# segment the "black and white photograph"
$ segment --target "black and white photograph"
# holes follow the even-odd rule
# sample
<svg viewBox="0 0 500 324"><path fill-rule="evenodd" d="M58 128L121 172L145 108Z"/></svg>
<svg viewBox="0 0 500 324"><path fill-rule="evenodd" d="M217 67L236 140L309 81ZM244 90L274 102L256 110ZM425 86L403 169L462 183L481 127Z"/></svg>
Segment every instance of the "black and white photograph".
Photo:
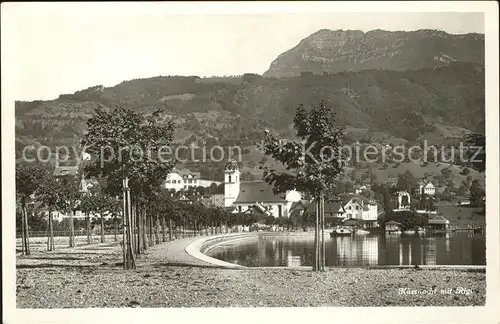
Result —
<svg viewBox="0 0 500 324"><path fill-rule="evenodd" d="M298 321L296 309L312 315L317 308L325 321L347 322L349 318L368 322L435 321L437 316L444 322L497 322L499 293L498 62L498 2L233 2L221 2L91 2L2 3L2 175L3 297L8 316L3 323L145 321L155 317L183 322ZM274 319L263 312L275 309ZM219 315L206 315L215 308ZM358 308L369 309L363 316Z"/></svg>

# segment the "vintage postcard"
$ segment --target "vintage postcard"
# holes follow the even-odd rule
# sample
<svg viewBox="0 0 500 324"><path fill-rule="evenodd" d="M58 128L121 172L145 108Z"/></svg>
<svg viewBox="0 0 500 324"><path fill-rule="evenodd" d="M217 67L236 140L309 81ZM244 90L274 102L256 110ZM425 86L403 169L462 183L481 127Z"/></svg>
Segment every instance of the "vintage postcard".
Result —
<svg viewBox="0 0 500 324"><path fill-rule="evenodd" d="M204 2L2 3L2 206L4 323L122 322L298 322L307 319L338 322L399 322L498 323L499 292L498 9L497 2Z"/></svg>

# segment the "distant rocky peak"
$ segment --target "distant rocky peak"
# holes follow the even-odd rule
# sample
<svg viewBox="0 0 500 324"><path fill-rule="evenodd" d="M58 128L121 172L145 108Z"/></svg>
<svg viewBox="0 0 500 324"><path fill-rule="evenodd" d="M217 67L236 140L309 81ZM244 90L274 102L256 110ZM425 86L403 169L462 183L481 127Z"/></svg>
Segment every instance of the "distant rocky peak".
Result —
<svg viewBox="0 0 500 324"><path fill-rule="evenodd" d="M467 62L484 64L484 35L480 34L452 35L443 31L426 29L411 31L387 31L379 29L366 32L359 30L339 30L321 29L302 40L293 48L279 55L271 64L269 70L264 73L264 77L285 77L298 76L305 72L314 74L335 73L370 69L403 70L435 67L449 64L451 62Z"/></svg>

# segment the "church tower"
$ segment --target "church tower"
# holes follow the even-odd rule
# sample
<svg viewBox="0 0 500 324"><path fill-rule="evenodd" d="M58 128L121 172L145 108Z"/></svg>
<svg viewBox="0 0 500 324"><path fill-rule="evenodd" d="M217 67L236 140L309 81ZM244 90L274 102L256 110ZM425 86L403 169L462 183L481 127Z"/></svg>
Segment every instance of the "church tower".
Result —
<svg viewBox="0 0 500 324"><path fill-rule="evenodd" d="M231 206L238 196L240 189L240 174L238 164L237 162L233 160L226 165L224 173L224 206L226 207Z"/></svg>

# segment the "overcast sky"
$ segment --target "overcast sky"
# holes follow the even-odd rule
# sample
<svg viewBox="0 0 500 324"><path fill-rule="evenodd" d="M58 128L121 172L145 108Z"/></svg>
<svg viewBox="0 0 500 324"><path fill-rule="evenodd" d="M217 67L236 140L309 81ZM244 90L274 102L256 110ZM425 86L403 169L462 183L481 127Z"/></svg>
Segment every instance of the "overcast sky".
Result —
<svg viewBox="0 0 500 324"><path fill-rule="evenodd" d="M456 34L475 32L484 33L483 13L345 13L318 13L312 12L267 14L263 11L244 10L245 14L220 15L216 9L204 15L202 9L193 15L181 10L172 15L160 10L143 10L149 6L143 5L140 10L131 10L126 12L99 10L86 3L86 7L54 6L35 7L25 6L10 12L5 23L9 27L6 39L2 36L2 49L9 62L14 61L9 67L14 74L14 79L10 81L17 100L53 99L62 93L69 93L98 84L109 86L134 78L164 75L196 75L201 76L242 74L248 72L261 74L267 70L271 62L281 53L296 45L303 38L320 29L354 29L366 31L376 29L395 30L437 29ZM2 33L4 29L4 7L2 3Z"/></svg>

